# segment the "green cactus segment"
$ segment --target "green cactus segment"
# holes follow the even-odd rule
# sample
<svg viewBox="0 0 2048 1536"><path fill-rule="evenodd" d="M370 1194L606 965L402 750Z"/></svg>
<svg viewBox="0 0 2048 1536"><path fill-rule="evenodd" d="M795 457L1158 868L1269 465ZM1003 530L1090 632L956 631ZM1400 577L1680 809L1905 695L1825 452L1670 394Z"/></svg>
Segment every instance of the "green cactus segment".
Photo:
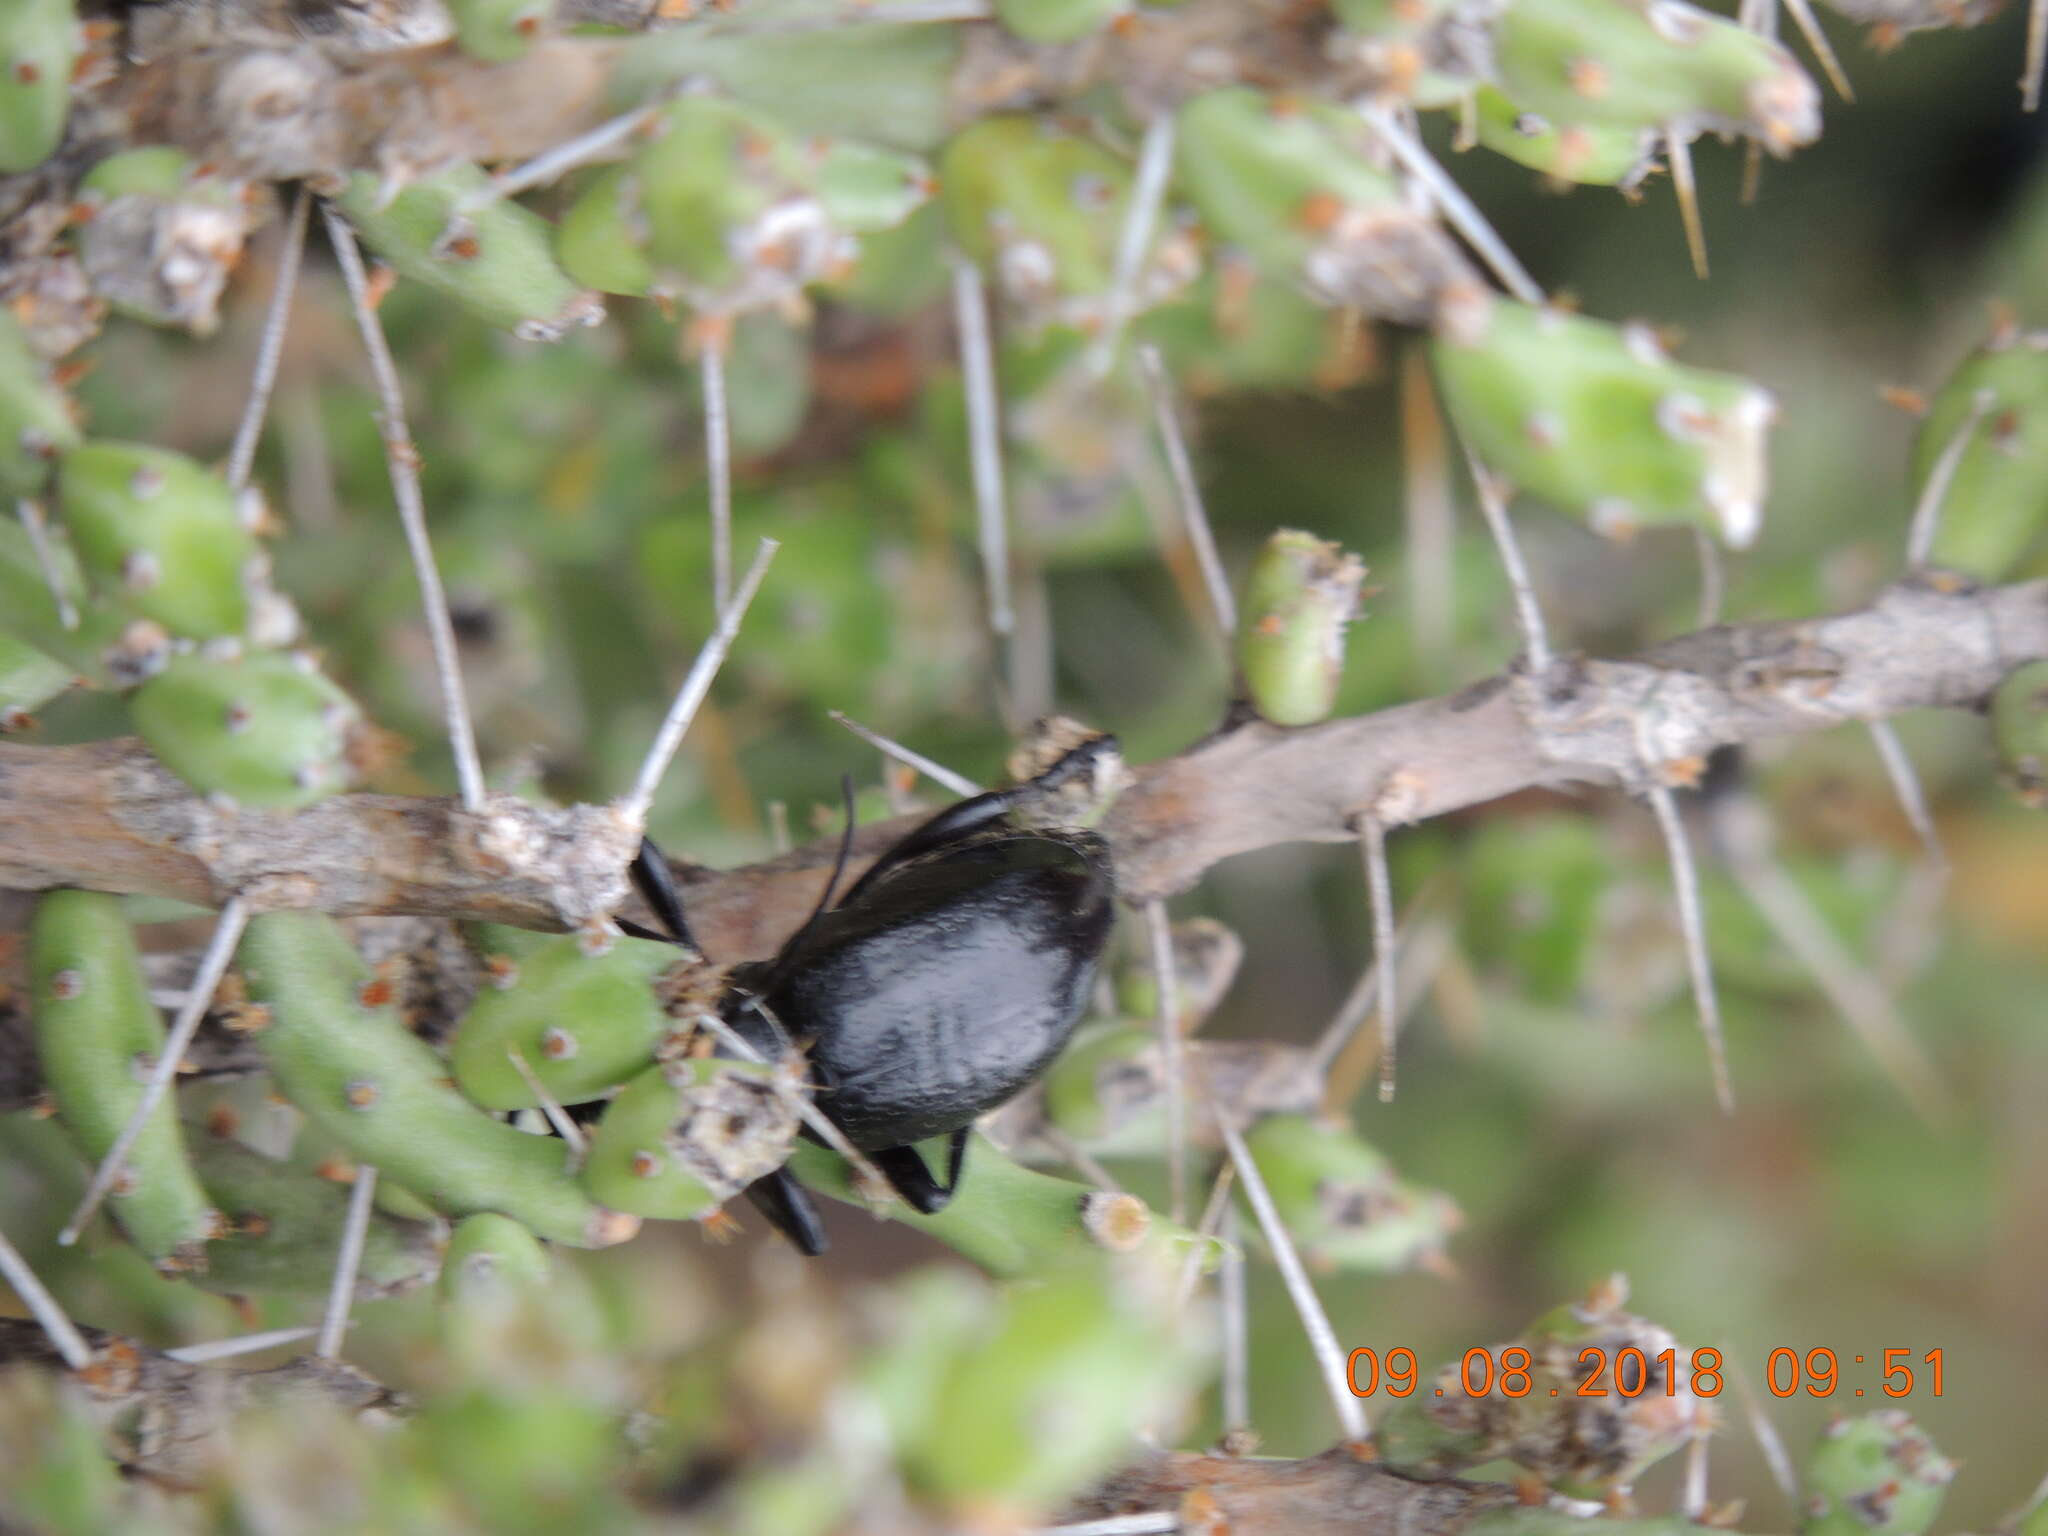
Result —
<svg viewBox="0 0 2048 1536"><path fill-rule="evenodd" d="M272 1159L231 1140L194 1135L191 1155L199 1178L226 1219L226 1234L208 1245L208 1271L200 1282L206 1289L235 1295L323 1296L329 1289L345 1224L349 1195L347 1187L308 1169ZM436 1227L433 1223L398 1218L379 1211L371 1215L355 1292L357 1300L376 1300L410 1291L431 1281L440 1265Z"/></svg>
<svg viewBox="0 0 2048 1536"><path fill-rule="evenodd" d="M1282 1220L1307 1260L1355 1272L1396 1273L1440 1260L1447 1238L1462 1224L1462 1215L1449 1196L1403 1182L1385 1157L1346 1126L1327 1125L1301 1115L1273 1115L1259 1122L1246 1133L1246 1146L1266 1182Z"/></svg>
<svg viewBox="0 0 2048 1536"><path fill-rule="evenodd" d="M442 1264L439 1289L444 1300L458 1303L479 1298L490 1299L510 1293L536 1294L546 1289L551 1281L551 1268L545 1248L522 1224L496 1213L481 1213L465 1218L454 1227Z"/></svg>
<svg viewBox="0 0 2048 1536"><path fill-rule="evenodd" d="M818 157L818 197L835 225L857 234L893 230L931 200L935 187L928 165L917 157L855 141L833 140L813 152Z"/></svg>
<svg viewBox="0 0 2048 1536"><path fill-rule="evenodd" d="M31 171L49 157L61 142L70 106L71 79L79 48L79 28L72 0L12 0L0 10L0 174Z"/></svg>
<svg viewBox="0 0 2048 1536"><path fill-rule="evenodd" d="M121 151L97 162L79 183L79 190L88 200L103 204L125 196L145 196L170 201L186 195L196 163L188 153L173 146L157 145Z"/></svg>
<svg viewBox="0 0 2048 1536"><path fill-rule="evenodd" d="M1745 133L1779 156L1819 136L1819 90L1783 47L1758 33L1677 0L1516 0L1492 26L1497 86L1520 110L1536 112L1552 123L1675 131L1687 139L1708 131Z"/></svg>
<svg viewBox="0 0 2048 1536"><path fill-rule="evenodd" d="M1163 1146L1163 1100L1160 1091L1159 1039L1156 1028L1107 1020L1082 1027L1042 1078L1041 1096L1046 1118L1058 1131L1097 1156L1148 1155Z"/></svg>
<svg viewBox="0 0 2048 1536"><path fill-rule="evenodd" d="M651 984L678 961L675 946L645 940L621 939L600 956L587 956L577 935L549 936L522 955L501 980L485 987L459 1025L449 1051L456 1082L472 1101L494 1110L534 1107L540 1100L510 1056L517 1049L534 1076L557 1103L572 1104L596 1098L654 1063L656 1046L673 1025Z"/></svg>
<svg viewBox="0 0 2048 1536"><path fill-rule="evenodd" d="M1045 1274L1079 1259L1099 1259L1106 1245L1087 1221L1088 1201L1097 1190L1021 1167L977 1134L969 1145L961 1189L941 1211L925 1216L898 1199L872 1206L854 1186L848 1165L836 1154L806 1142L798 1145L789 1161L790 1170L806 1186L835 1199L861 1205L880 1218L899 1221L938 1239L997 1276L1018 1277ZM1136 1251L1163 1266L1176 1267L1191 1250L1200 1249L1204 1268L1214 1265L1224 1246L1152 1213L1135 1213L1122 1224L1130 1240L1113 1244L1122 1252ZM945 1167L946 1138L920 1145L927 1165L939 1171Z"/></svg>
<svg viewBox="0 0 2048 1536"><path fill-rule="evenodd" d="M582 1178L594 1197L617 1209L662 1219L698 1219L709 1215L749 1184L779 1167L788 1157L800 1123L788 1095L774 1080L774 1068L739 1061L676 1059L650 1069L628 1083L610 1103L591 1140Z"/></svg>
<svg viewBox="0 0 2048 1536"><path fill-rule="evenodd" d="M1246 586L1236 644L1237 661L1251 702L1265 719L1286 726L1311 725L1329 717L1342 679L1346 630L1357 611L1366 566L1336 544L1297 530L1278 530L1270 536L1255 563Z"/></svg>
<svg viewBox="0 0 2048 1536"><path fill-rule="evenodd" d="M577 282L600 292L644 297L655 289L655 269L649 252L639 198L639 178L631 164L604 168L587 186L562 217L555 235L556 253L566 272Z"/></svg>
<svg viewBox="0 0 2048 1536"><path fill-rule="evenodd" d="M1195 97L1182 108L1178 121L1177 182L1215 238L1243 250L1264 273L1295 285L1323 304L1358 308L1373 316L1403 323L1429 323L1448 293L1468 291L1477 280L1447 234L1428 216L1415 210L1392 175L1374 163L1371 130L1356 116L1324 103L1270 97L1246 87L1230 87Z"/></svg>
<svg viewBox="0 0 2048 1536"><path fill-rule="evenodd" d="M80 437L66 396L49 378L48 370L31 349L22 328L12 312L0 308L0 496L16 497L36 494L49 477L55 456L76 446Z"/></svg>
<svg viewBox="0 0 2048 1536"><path fill-rule="evenodd" d="M1467 99L1474 88L1477 59L1471 41L1477 18L1454 0L1338 0L1332 7L1344 31L1328 44L1331 57L1356 64L1372 94L1400 98L1422 109L1452 108Z"/></svg>
<svg viewBox="0 0 2048 1536"><path fill-rule="evenodd" d="M2021 800L2031 808L2048 807L2048 660L2024 665L2008 675L1994 694L1991 711L1994 738L2000 763Z"/></svg>
<svg viewBox="0 0 2048 1536"><path fill-rule="evenodd" d="M1130 165L1087 138L1024 116L985 117L951 140L940 160L941 199L957 243L985 269L1006 301L1032 322L1058 321L1078 328L1099 319L1116 274L1120 237L1133 180ZM1181 238L1169 232L1157 240L1134 296L1142 309L1168 295L1193 276L1193 257L1181 261Z"/></svg>
<svg viewBox="0 0 2048 1536"><path fill-rule="evenodd" d="M1474 94L1474 114L1479 143L1524 166L1560 180L1587 185L1636 186L1651 170L1657 148L1655 133L1641 128L1587 123L1554 124L1537 113L1523 110L1493 87L1481 85Z"/></svg>
<svg viewBox="0 0 2048 1536"><path fill-rule="evenodd" d="M268 810L297 810L346 787L351 774L347 750L361 723L356 704L304 654L254 651L223 657L199 653L177 656L129 697L130 718L136 730L165 764L201 793L224 795L239 805Z"/></svg>
<svg viewBox="0 0 2048 1536"><path fill-rule="evenodd" d="M254 534L242 525L235 494L223 480L184 455L147 445L94 440L63 454L59 478L63 512L81 563L102 594L118 594L124 609L158 622L177 635L199 638L241 634L250 615L250 569L259 549Z"/></svg>
<svg viewBox="0 0 2048 1536"><path fill-rule="evenodd" d="M358 996L370 973L331 920L309 912L274 912L253 918L240 950L252 997L269 1008L272 1020L260 1039L282 1092L324 1132L366 1162L451 1216L494 1210L522 1222L538 1235L575 1246L601 1246L630 1236L634 1225L588 1200L566 1168L567 1150L561 1140L519 1132L468 1102L446 1079L444 1062L388 1008L366 1008Z"/></svg>
<svg viewBox="0 0 2048 1536"><path fill-rule="evenodd" d="M1129 9L1127 0L995 0L995 16L1006 30L1031 43L1050 44L1073 42L1094 34Z"/></svg>
<svg viewBox="0 0 2048 1536"><path fill-rule="evenodd" d="M1181 1032L1192 1033L1215 1012L1235 979L1244 957L1244 942L1231 928L1213 918L1201 917L1171 923L1170 945ZM1149 948L1122 967L1116 977L1116 1003L1124 1015L1137 1019L1157 1019L1159 1006L1157 982Z"/></svg>
<svg viewBox="0 0 2048 1536"><path fill-rule="evenodd" d="M116 607L91 602L69 543L55 526L51 528L49 546L60 585L78 613L78 627L66 629L27 529L16 517L0 515L0 630L66 664L76 676L96 684L104 679L103 649L116 641L128 619Z"/></svg>
<svg viewBox="0 0 2048 1536"><path fill-rule="evenodd" d="M508 200L489 201L490 177L475 165L457 165L414 181L387 202L383 183L370 173L356 173L336 203L367 245L402 275L448 296L489 323L525 339L550 341L603 318L602 302L579 285L556 261L549 224L531 211Z"/></svg>
<svg viewBox="0 0 2048 1536"><path fill-rule="evenodd" d="M1805 1464L1803 1482L1806 1504L1800 1536L1921 1536L1932 1525L1956 1468L1902 1410L1884 1410L1857 1418L1834 1420L1823 1432Z"/></svg>
<svg viewBox="0 0 2048 1536"><path fill-rule="evenodd" d="M29 723L33 711L71 686L78 676L73 669L9 634L0 631L0 732L22 729Z"/></svg>
<svg viewBox="0 0 2048 1536"><path fill-rule="evenodd" d="M1076 1492L1127 1457L1131 1425L1156 1421L1198 1377L1203 1360L1172 1337L1172 1310L1151 1287L1129 1284L1113 1265L1099 1261L1068 1265L1034 1284L1006 1287L977 1325L956 1336L942 1363L930 1362L923 1373L931 1384L917 1410L891 1426L906 1481L915 1492L952 1507L1043 1509ZM922 1311L901 1314L921 1325Z"/></svg>
<svg viewBox="0 0 2048 1536"><path fill-rule="evenodd" d="M31 922L29 940L30 986L38 1056L60 1122L82 1155L98 1166L136 1108L165 1037L161 1017L150 999L135 941L119 896L63 889L41 897ZM108 1205L127 1237L162 1270L176 1274L205 1268L207 1242L220 1231L220 1219L188 1160L173 1104L167 1096L146 1120Z"/></svg>
<svg viewBox="0 0 2048 1536"><path fill-rule="evenodd" d="M1585 815L1561 814L1493 820L1477 829L1461 862L1461 942L1468 954L1485 966L1505 969L1519 994L1546 1005L1569 1006L1578 1000L1601 936L1601 908L1616 878L1616 862L1598 821Z"/></svg>
<svg viewBox="0 0 2048 1536"><path fill-rule="evenodd" d="M1598 531L1621 536L1641 526L1686 523L1715 530L1733 548L1747 548L1759 532L1767 486L1767 430L1777 410L1771 394L1739 376L1685 367L1668 360L1646 326L1618 326L1549 309L1490 299L1479 324L1447 328L1432 342L1432 355L1448 411L1465 442L1484 464L1522 489L1587 520Z"/></svg>
<svg viewBox="0 0 2048 1536"><path fill-rule="evenodd" d="M456 24L458 44L465 53L488 62L505 62L522 57L547 25L554 11L550 0L449 0L449 9Z"/></svg>
<svg viewBox="0 0 2048 1536"><path fill-rule="evenodd" d="M1917 500L1948 445L1982 403L1983 415L1966 443L1943 501L1928 563L1985 581L2008 580L2048 530L2048 334L2040 330L1995 343L1967 358L1934 396L1915 443L1911 482Z"/></svg>

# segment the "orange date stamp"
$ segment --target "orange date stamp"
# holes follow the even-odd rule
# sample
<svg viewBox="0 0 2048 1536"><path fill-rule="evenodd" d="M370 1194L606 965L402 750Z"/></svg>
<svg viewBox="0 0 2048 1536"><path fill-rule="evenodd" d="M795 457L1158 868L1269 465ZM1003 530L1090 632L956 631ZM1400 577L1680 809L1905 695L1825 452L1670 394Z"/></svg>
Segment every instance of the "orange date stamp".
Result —
<svg viewBox="0 0 2048 1536"><path fill-rule="evenodd" d="M1461 1392L1467 1396L1621 1398L1688 1395L1704 1399L1718 1396L1724 1387L1726 1366L1722 1351L1712 1347L1646 1352L1638 1348L1589 1346L1577 1352L1578 1385L1553 1385L1528 1348L1512 1345L1467 1349L1456 1367L1439 1371L1435 1386L1424 1385L1415 1350L1355 1348L1347 1361L1347 1384L1354 1395L1365 1398L1379 1392L1393 1398ZM1895 1348L1845 1355L1824 1346L1801 1351L1782 1347L1771 1351L1764 1363L1763 1379L1773 1397L1883 1397L1897 1399L1919 1394L1941 1397L1944 1392L1943 1350Z"/></svg>

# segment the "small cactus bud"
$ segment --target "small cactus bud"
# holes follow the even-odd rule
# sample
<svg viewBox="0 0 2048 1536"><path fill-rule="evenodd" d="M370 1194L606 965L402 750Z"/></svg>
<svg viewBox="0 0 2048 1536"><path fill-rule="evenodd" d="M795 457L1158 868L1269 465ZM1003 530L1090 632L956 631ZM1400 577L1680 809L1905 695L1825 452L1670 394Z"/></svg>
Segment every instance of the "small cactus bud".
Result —
<svg viewBox="0 0 2048 1536"><path fill-rule="evenodd" d="M1296 726L1317 723L1330 715L1342 677L1346 628L1356 613L1365 567L1357 557L1307 533L1281 529L1269 538L1246 585L1236 646L1237 660L1251 701L1262 716L1278 724Z"/></svg>

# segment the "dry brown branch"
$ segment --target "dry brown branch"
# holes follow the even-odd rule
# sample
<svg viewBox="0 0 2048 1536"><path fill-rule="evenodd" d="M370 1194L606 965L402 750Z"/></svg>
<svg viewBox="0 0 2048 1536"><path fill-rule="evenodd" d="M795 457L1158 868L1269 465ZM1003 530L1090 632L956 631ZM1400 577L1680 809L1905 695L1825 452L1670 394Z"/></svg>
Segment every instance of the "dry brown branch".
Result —
<svg viewBox="0 0 2048 1536"><path fill-rule="evenodd" d="M1528 788L1576 783L1639 787L1643 744L1657 763L1684 763L1716 748L1930 708L1973 708L2016 665L2048 656L2048 580L1992 589L1914 580L1885 590L1868 608L1820 619L1718 627L1678 638L1628 661L1564 658L1545 676L1499 675L1452 695L1296 730L1249 720L1141 769L1105 825L1126 897L1139 901L1189 888L1209 866L1237 854L1289 841L1351 841L1359 814L1370 809L1391 825L1420 821ZM65 748L0 744L0 886L31 890L70 885L217 905L239 890L261 907L310 907L338 914L415 913L557 929L618 907L632 834L606 807L537 808L494 796L484 818L469 818L452 799L347 794L291 816L232 811L194 795L132 739ZM721 872L685 866L679 872L697 931L716 959L770 954L813 903L834 848L822 842L763 863ZM904 818L863 828L855 843L856 872L905 829Z"/></svg>

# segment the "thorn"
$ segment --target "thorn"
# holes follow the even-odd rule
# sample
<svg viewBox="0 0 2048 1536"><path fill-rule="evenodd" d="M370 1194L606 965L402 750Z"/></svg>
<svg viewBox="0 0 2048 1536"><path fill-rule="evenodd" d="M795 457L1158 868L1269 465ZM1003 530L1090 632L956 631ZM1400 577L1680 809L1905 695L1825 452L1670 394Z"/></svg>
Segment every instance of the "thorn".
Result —
<svg viewBox="0 0 2048 1536"><path fill-rule="evenodd" d="M277 375L306 240L312 194L303 184L295 197L279 255L275 282L265 317L249 393L228 458L225 476L230 487L238 491L248 482Z"/></svg>
<svg viewBox="0 0 2048 1536"><path fill-rule="evenodd" d="M953 298L968 416L970 454L991 630L999 636L1008 636L1016 625L1011 603L999 397L993 349L990 338L986 298L979 269L968 257L956 254L953 261Z"/></svg>
<svg viewBox="0 0 2048 1536"><path fill-rule="evenodd" d="M1109 372L1130 319L1137 311L1137 292L1166 191L1173 160L1176 119L1171 107L1160 109L1149 119L1141 142L1131 194L1120 233L1115 269L1103 327L1091 348L1087 365L1090 375L1099 379Z"/></svg>
<svg viewBox="0 0 2048 1536"><path fill-rule="evenodd" d="M1709 1438L1706 1433L1695 1433L1688 1445L1686 1468L1680 1503L1680 1516L1687 1521L1699 1522L1707 1506L1707 1485Z"/></svg>
<svg viewBox="0 0 2048 1536"><path fill-rule="evenodd" d="M1227 1248L1220 1264L1219 1285L1223 1352L1222 1427L1226 1435L1250 1428L1248 1311L1245 1266L1242 1251L1238 1248L1237 1213L1226 1205L1221 1217L1217 1234L1231 1247Z"/></svg>
<svg viewBox="0 0 2048 1536"><path fill-rule="evenodd" d="M790 830L787 802L782 800L770 801L767 808L772 850L778 856L790 852L793 846Z"/></svg>
<svg viewBox="0 0 2048 1536"><path fill-rule="evenodd" d="M710 504L714 611L723 614L730 600L732 587L732 505L730 433L725 370L727 340L722 334L706 333L700 351L700 360Z"/></svg>
<svg viewBox="0 0 2048 1536"><path fill-rule="evenodd" d="M1808 0L1784 0L1785 7L1836 93L1846 102L1854 103L1855 93Z"/></svg>
<svg viewBox="0 0 2048 1536"><path fill-rule="evenodd" d="M1866 727L1879 754L1903 812L1922 847L1926 862L1940 880L1945 881L1950 867L1921 782L1896 730L1887 719L1873 719L1866 722Z"/></svg>
<svg viewBox="0 0 2048 1536"><path fill-rule="evenodd" d="M697 709L702 703L779 546L776 540L763 538L731 604L720 613L718 625L697 656L652 743L632 790L618 802L620 814L636 825L643 825L656 791Z"/></svg>
<svg viewBox="0 0 2048 1536"><path fill-rule="evenodd" d="M580 1170L587 1155L587 1142L580 1128L547 1089L517 1046L507 1046L508 1059L530 1091L534 1093L543 1114L567 1148L566 1171L573 1174Z"/></svg>
<svg viewBox="0 0 2048 1536"><path fill-rule="evenodd" d="M1754 139L1748 141L1745 147L1739 194L1739 202L1745 206L1754 205L1759 194L1762 163L1762 145Z"/></svg>
<svg viewBox="0 0 2048 1536"><path fill-rule="evenodd" d="M1138 347L1138 358L1173 483L1185 533L1195 553L1210 600L1213 616L1227 649L1238 627L1235 603L1220 558L1173 398L1171 386L1159 349L1148 343Z"/></svg>
<svg viewBox="0 0 2048 1536"><path fill-rule="evenodd" d="M80 1202L57 1239L60 1246L72 1246L115 1184L143 1128L165 1095L235 951L249 916L247 903L238 895L224 905L191 985L134 1108L95 1171Z"/></svg>
<svg viewBox="0 0 2048 1536"><path fill-rule="evenodd" d="M1412 594L1412 619L1417 653L1432 673L1446 670L1455 637L1455 576L1453 567L1455 526L1448 439L1423 348L1411 345L1402 352L1399 389L1404 495L1404 533L1408 584Z"/></svg>
<svg viewBox="0 0 2048 1536"><path fill-rule="evenodd" d="M1667 154L1687 243L1696 276L1704 281L1709 275L1708 261L1704 232L1699 209L1689 142L1675 126L1666 133Z"/></svg>
<svg viewBox="0 0 2048 1536"><path fill-rule="evenodd" d="M163 1351L169 1358L188 1364L205 1364L281 1346L314 1336L317 1331L314 1327L288 1327L174 1348Z"/></svg>
<svg viewBox="0 0 2048 1536"><path fill-rule="evenodd" d="M1544 294L1479 211L1386 105L1369 102L1359 108L1360 115L1371 125L1399 162L1423 185L1447 220L1475 249L1509 293L1525 304L1541 306Z"/></svg>
<svg viewBox="0 0 2048 1536"><path fill-rule="evenodd" d="M1156 899L1147 902L1144 909L1157 995L1157 1020L1161 1050L1170 1198L1170 1218L1177 1223L1185 1222L1187 1211L1187 1135L1183 1049L1179 1019L1180 1003L1169 919L1164 902Z"/></svg>
<svg viewBox="0 0 2048 1536"><path fill-rule="evenodd" d="M314 1353L321 1358L338 1359L349 1318L377 1183L377 1170L373 1165L361 1164L352 1185L341 1242Z"/></svg>
<svg viewBox="0 0 2048 1536"><path fill-rule="evenodd" d="M1664 838L1670 864L1700 1027L1708 1049L1716 1097L1724 1113L1732 1114L1735 1108L1717 995L1708 951L1695 861L1673 793L1659 776L1647 750L1642 758L1649 775L1645 792Z"/></svg>
<svg viewBox="0 0 2048 1536"><path fill-rule="evenodd" d="M1695 524L1693 531L1700 575L1697 628L1704 630L1713 627L1721 621L1725 598L1725 562L1719 545L1706 529Z"/></svg>
<svg viewBox="0 0 2048 1536"><path fill-rule="evenodd" d="M482 811L486 794L473 726L463 688L454 633L428 535L417 453L412 448L401 383L369 293L369 284L354 236L344 217L330 204L321 204L329 239L343 273L381 401L380 429L385 445L389 476L421 594L442 695L444 715L464 807L473 814Z"/></svg>
<svg viewBox="0 0 2048 1536"><path fill-rule="evenodd" d="M1554 659L1527 565L1507 515L1507 491L1502 481L1467 451L1467 461L1480 507L1508 577L1530 670L1540 677L1548 672Z"/></svg>
<svg viewBox="0 0 2048 1536"><path fill-rule="evenodd" d="M1943 503L1959 468L1962 457L1983 418L1996 403L1996 394L1986 387L1977 391L1972 400L1970 410L1941 450L1917 501L1909 528L1906 561L1908 571L1919 571L1927 564L1938 532Z"/></svg>
<svg viewBox="0 0 2048 1536"><path fill-rule="evenodd" d="M72 1371L83 1371L92 1363L94 1352L55 1298L42 1284L24 1258L4 1234L0 1232L0 1278L6 1279Z"/></svg>
<svg viewBox="0 0 2048 1536"><path fill-rule="evenodd" d="M1399 1014L1397 965L1398 953L1390 874L1386 856L1384 825L1375 813L1367 812L1358 817L1358 834L1371 911L1380 1036L1379 1099L1390 1103L1395 1095L1395 1053Z"/></svg>
<svg viewBox="0 0 2048 1536"><path fill-rule="evenodd" d="M1769 1417L1735 1351L1730 1349L1721 1351L1743 1405L1746 1419L1774 1482L1795 1514L1801 1514L1800 1481L1783 1441Z"/></svg>
<svg viewBox="0 0 2048 1536"><path fill-rule="evenodd" d="M2029 0L2024 70L2021 83L2024 111L2031 113L2037 110L2040 103L2044 64L2048 59L2048 0Z"/></svg>
<svg viewBox="0 0 2048 1536"><path fill-rule="evenodd" d="M1212 1095L1211 1102L1221 1136L1255 1213L1312 1349L1345 1440L1369 1439L1370 1427L1362 1401L1349 1390L1347 1360L1303 1266L1292 1239L1272 1202L1271 1196L1236 1127Z"/></svg>
<svg viewBox="0 0 2048 1536"><path fill-rule="evenodd" d="M830 710L827 717L885 754L952 792L963 797L971 797L982 793L982 788L973 781L863 725L838 710Z"/></svg>
<svg viewBox="0 0 2048 1536"><path fill-rule="evenodd" d="M496 173L487 184L457 202L451 212L449 231L488 207L539 186L553 182L572 169L595 161L654 121L667 104L665 97L614 118L584 133L557 143L520 165ZM444 232L441 241L449 239L449 232Z"/></svg>
<svg viewBox="0 0 2048 1536"><path fill-rule="evenodd" d="M1235 1170L1226 1158L1218 1167L1202 1216L1195 1229L1199 1237L1219 1236L1228 1204L1228 1197L1235 1180ZM1177 1314L1184 1310L1193 1294L1200 1277L1200 1266L1203 1250L1200 1244L1192 1244L1183 1262L1175 1293L1174 1309Z"/></svg>
<svg viewBox="0 0 2048 1536"><path fill-rule="evenodd" d="M842 1129L820 1111L807 1095L778 1075L770 1079L775 1093L796 1112L824 1143L848 1162L860 1180L867 1182L870 1187L886 1191L892 1187L876 1166L850 1140ZM714 1013L703 1011L692 1016L692 1022L722 1043L738 1058L755 1064L766 1065L766 1059L755 1048Z"/></svg>
<svg viewBox="0 0 2048 1536"><path fill-rule="evenodd" d="M24 527L63 628L68 631L77 630L79 615L64 586L49 539L48 530L41 506L29 497L17 498L17 514Z"/></svg>

